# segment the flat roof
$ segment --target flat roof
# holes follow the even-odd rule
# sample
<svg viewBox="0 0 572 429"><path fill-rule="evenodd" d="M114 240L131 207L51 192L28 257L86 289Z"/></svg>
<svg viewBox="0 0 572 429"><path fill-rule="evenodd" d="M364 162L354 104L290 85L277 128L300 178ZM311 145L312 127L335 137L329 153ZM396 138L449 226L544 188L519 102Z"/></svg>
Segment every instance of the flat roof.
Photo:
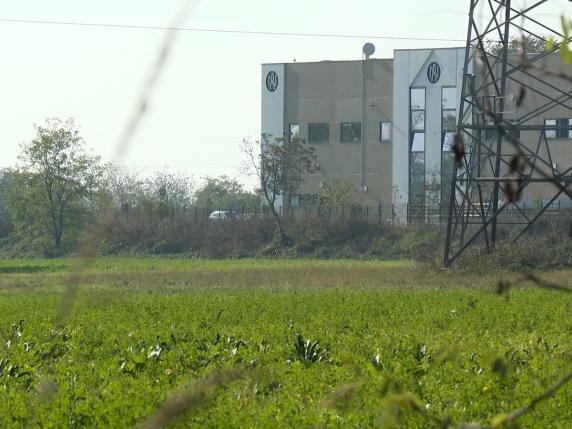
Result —
<svg viewBox="0 0 572 429"><path fill-rule="evenodd" d="M298 64L308 64L331 63L345 63L358 62L362 61L361 59L347 60L332 60L324 59L326 60L306 61L297 61L277 63L263 63L260 65L275 65ZM459 46L457 47L442 47L424 48L394 49L393 52L409 52L418 51L447 50L453 50L466 49L466 46ZM393 61L395 57L390 57L388 58L370 58L371 61Z"/></svg>
<svg viewBox="0 0 572 429"><path fill-rule="evenodd" d="M437 50L447 50L452 49L456 50L461 49L466 49L466 46L460 46L458 47L442 47L426 48L406 49L408 48L398 49L394 49L394 52L401 51L418 51Z"/></svg>
<svg viewBox="0 0 572 429"><path fill-rule="evenodd" d="M263 63L260 65L282 65L305 64L312 64L335 63L350 63L361 62L361 59L354 60L328 60L306 61L297 61L281 63ZM369 61L394 61L394 58L370 58Z"/></svg>

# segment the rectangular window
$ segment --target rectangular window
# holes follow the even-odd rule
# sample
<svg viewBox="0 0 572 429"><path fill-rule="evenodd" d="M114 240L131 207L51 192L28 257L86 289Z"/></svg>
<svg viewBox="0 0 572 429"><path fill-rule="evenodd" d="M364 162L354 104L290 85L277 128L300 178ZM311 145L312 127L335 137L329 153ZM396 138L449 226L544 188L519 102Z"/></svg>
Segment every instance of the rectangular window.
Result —
<svg viewBox="0 0 572 429"><path fill-rule="evenodd" d="M308 139L309 143L325 143L329 142L329 123L309 123L308 126Z"/></svg>
<svg viewBox="0 0 572 429"><path fill-rule="evenodd" d="M442 149L443 152L449 152L453 151L454 142L455 138L455 132L444 132L443 134Z"/></svg>
<svg viewBox="0 0 572 429"><path fill-rule="evenodd" d="M448 214L448 209L450 201L450 197L451 183L454 171L454 153L443 151L441 159L441 195L440 199L441 203L441 218L444 219Z"/></svg>
<svg viewBox="0 0 572 429"><path fill-rule="evenodd" d="M564 119L559 119L557 120L557 124L560 128L557 132L557 137L561 139L565 139L569 138L570 134L570 120L566 118Z"/></svg>
<svg viewBox="0 0 572 429"><path fill-rule="evenodd" d="M296 208L300 207L300 195L296 194L294 194L290 196L290 206Z"/></svg>
<svg viewBox="0 0 572 429"><path fill-rule="evenodd" d="M289 142L293 142L299 139L300 137L299 128L299 124L290 124L289 127Z"/></svg>
<svg viewBox="0 0 572 429"><path fill-rule="evenodd" d="M450 109L446 110L442 110L442 131L446 132L447 131L452 131L456 130L456 124L457 120L456 115L456 110L454 109Z"/></svg>
<svg viewBox="0 0 572 429"><path fill-rule="evenodd" d="M484 125L491 128L487 128L484 132L484 140L493 140L493 138L496 142L497 136L497 129L496 129L494 121L487 114Z"/></svg>
<svg viewBox="0 0 572 429"><path fill-rule="evenodd" d="M342 122L341 125L341 134L340 132L341 139L340 139L342 143L361 143L361 122Z"/></svg>
<svg viewBox="0 0 572 429"><path fill-rule="evenodd" d="M547 126L554 126L559 127L556 129L546 129L546 138L551 139L565 139L572 138L572 119L564 118L562 119L545 119L544 123L546 127Z"/></svg>
<svg viewBox="0 0 572 429"><path fill-rule="evenodd" d="M319 199L318 198L318 194L311 194L310 196L311 208L316 208L318 207L318 203Z"/></svg>
<svg viewBox="0 0 572 429"><path fill-rule="evenodd" d="M426 93L425 88L410 88L410 143L409 172L409 194L408 217L410 221L421 220L424 218L425 208L425 149Z"/></svg>
<svg viewBox="0 0 572 429"><path fill-rule="evenodd" d="M423 217L424 213L425 191L425 152L419 152L417 153L411 153L410 158L410 171L409 184L410 188L409 205L409 216L414 219Z"/></svg>
<svg viewBox="0 0 572 429"><path fill-rule="evenodd" d="M442 90L442 132L450 132L456 130L457 120L456 114L457 108L457 91L456 87L443 87Z"/></svg>
<svg viewBox="0 0 572 429"><path fill-rule="evenodd" d="M424 152L425 150L425 133L421 132L414 132L411 136L411 140L410 144L411 152Z"/></svg>
<svg viewBox="0 0 572 429"><path fill-rule="evenodd" d="M411 88L411 98L410 109L413 110L425 110L425 88Z"/></svg>
<svg viewBox="0 0 572 429"><path fill-rule="evenodd" d="M555 129L549 130L551 129L546 129L545 134L547 139L554 139L557 137L557 133ZM556 120L554 119L545 119L544 123L545 127L548 126L556 126Z"/></svg>
<svg viewBox="0 0 572 429"><path fill-rule="evenodd" d="M512 122L510 126L507 127L507 132L511 138L515 139L520 140L520 129L516 128L518 125L518 121L514 122Z"/></svg>
<svg viewBox="0 0 572 429"><path fill-rule="evenodd" d="M455 110L456 112L457 106L457 91L456 87L442 87L442 110Z"/></svg>
<svg viewBox="0 0 572 429"><path fill-rule="evenodd" d="M424 131L425 129L425 111L423 110L413 110L415 111L411 111L411 130L414 131Z"/></svg>
<svg viewBox="0 0 572 429"><path fill-rule="evenodd" d="M391 122L386 121L382 121L381 123L380 121L380 141L385 142L390 141L391 139Z"/></svg>
<svg viewBox="0 0 572 429"><path fill-rule="evenodd" d="M485 130L485 140L492 140L496 141L497 137L497 131L494 129L489 129Z"/></svg>

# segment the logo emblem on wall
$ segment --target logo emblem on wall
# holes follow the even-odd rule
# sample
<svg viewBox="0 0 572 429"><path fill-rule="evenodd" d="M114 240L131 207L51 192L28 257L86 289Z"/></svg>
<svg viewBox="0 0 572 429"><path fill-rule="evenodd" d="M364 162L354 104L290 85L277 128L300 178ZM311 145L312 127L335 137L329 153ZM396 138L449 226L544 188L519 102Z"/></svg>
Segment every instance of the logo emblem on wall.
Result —
<svg viewBox="0 0 572 429"><path fill-rule="evenodd" d="M436 62L432 62L428 67L427 72L427 76L429 81L433 84L437 83L439 81L441 74L441 69L440 65Z"/></svg>
<svg viewBox="0 0 572 429"><path fill-rule="evenodd" d="M266 79L266 86L268 90L268 91L273 92L278 88L279 81L277 73L273 71L271 71L267 74Z"/></svg>

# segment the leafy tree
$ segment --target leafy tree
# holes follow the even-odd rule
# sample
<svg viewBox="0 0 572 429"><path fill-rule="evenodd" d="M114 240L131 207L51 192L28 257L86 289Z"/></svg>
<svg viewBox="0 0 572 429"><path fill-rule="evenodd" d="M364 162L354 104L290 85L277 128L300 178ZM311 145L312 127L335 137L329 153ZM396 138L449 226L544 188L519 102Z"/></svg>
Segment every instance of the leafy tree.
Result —
<svg viewBox="0 0 572 429"><path fill-rule="evenodd" d="M57 249L61 246L64 233L67 228L80 226L84 215L92 208L93 196L96 191L101 173L100 158L89 153L73 120L48 119L44 126L36 126L36 136L31 142L22 144L20 158L23 166L14 172L14 179L7 200L16 228L20 230L28 229L36 231L40 234L48 233Z"/></svg>
<svg viewBox="0 0 572 429"><path fill-rule="evenodd" d="M340 208L342 211L347 207L351 207L359 202L358 193L357 189L349 182L340 178L334 178L331 182L322 184L318 195L320 208L334 208L338 210L338 214L341 216Z"/></svg>
<svg viewBox="0 0 572 429"><path fill-rule="evenodd" d="M256 194L246 191L243 185L235 179L232 179L227 176L219 177L207 177L204 184L194 193L194 204L198 207L205 208L209 210L217 209L226 210L232 210L240 212L252 210L260 203L260 199Z"/></svg>
<svg viewBox="0 0 572 429"><path fill-rule="evenodd" d="M13 180L14 174L13 170L7 169L2 169L0 172L0 238L6 237L13 229L13 224L11 218L10 211L6 203L7 192Z"/></svg>
<svg viewBox="0 0 572 429"><path fill-rule="evenodd" d="M248 172L256 176L260 184L260 193L268 206L275 220L280 236L280 244L287 244L287 239L284 224L276 206L278 196L291 194L303 183L304 175L315 171L316 167L314 149L307 146L304 140L296 139L290 142L281 137L274 137L268 134L263 134L260 140L244 139L241 148L246 157L246 167Z"/></svg>
<svg viewBox="0 0 572 429"><path fill-rule="evenodd" d="M102 193L107 202L111 203L114 208L136 207L145 197L146 192L145 185L145 181L141 179L138 172L121 166L110 164L105 167L103 177Z"/></svg>
<svg viewBox="0 0 572 429"><path fill-rule="evenodd" d="M508 53L511 54L537 54L543 52L546 47L546 41L543 39L529 35L523 35L516 35L510 38L508 45ZM485 51L497 56L501 54L503 46L501 42L494 40L489 40L484 47Z"/></svg>
<svg viewBox="0 0 572 429"><path fill-rule="evenodd" d="M158 206L161 217L167 214L174 209L186 207L190 206L191 200L193 183L190 178L182 174L170 172L169 170L165 169L157 172L148 182L147 189L148 195L154 203Z"/></svg>

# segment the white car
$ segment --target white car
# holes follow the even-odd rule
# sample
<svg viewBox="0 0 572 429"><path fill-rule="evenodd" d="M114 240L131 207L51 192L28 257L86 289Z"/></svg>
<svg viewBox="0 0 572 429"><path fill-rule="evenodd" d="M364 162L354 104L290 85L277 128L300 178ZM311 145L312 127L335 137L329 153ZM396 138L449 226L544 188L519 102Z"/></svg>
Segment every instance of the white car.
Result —
<svg viewBox="0 0 572 429"><path fill-rule="evenodd" d="M219 221L220 220L225 220L230 218L231 217L231 213L228 211L215 211L210 214L208 219L211 220L215 220Z"/></svg>

